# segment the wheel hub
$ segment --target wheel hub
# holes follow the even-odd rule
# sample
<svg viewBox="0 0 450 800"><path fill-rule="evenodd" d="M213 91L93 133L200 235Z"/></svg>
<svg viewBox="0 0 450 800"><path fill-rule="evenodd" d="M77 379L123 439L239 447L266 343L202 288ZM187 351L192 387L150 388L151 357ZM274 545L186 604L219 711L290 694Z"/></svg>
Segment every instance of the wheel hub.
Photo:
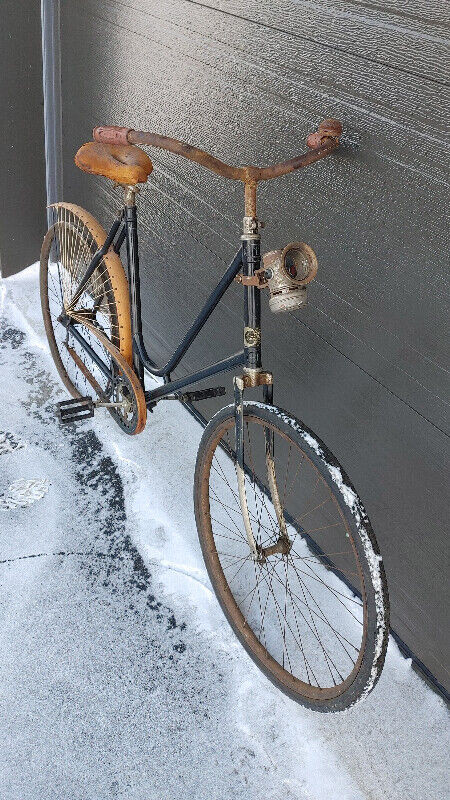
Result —
<svg viewBox="0 0 450 800"><path fill-rule="evenodd" d="M264 563L268 557L277 554L288 555L292 547L292 543L290 539L281 535L275 544L262 548L258 548L255 560L260 563Z"/></svg>

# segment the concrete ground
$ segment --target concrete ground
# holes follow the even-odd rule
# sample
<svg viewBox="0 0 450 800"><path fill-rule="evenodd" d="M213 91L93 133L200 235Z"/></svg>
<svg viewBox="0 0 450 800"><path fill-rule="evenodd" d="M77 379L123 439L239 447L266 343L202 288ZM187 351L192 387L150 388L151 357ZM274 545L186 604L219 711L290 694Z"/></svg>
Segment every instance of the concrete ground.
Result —
<svg viewBox="0 0 450 800"><path fill-rule="evenodd" d="M184 409L172 403L157 408L143 434L133 439L122 434L105 411L81 427L61 427L54 416L53 403L65 396L49 356L39 315L36 268L3 282L0 330L0 406L2 410L0 444L0 710L0 800L240 800L362 800L443 800L447 797L446 760L448 749L447 711L442 700L417 676L391 640L381 683L364 703L341 715L317 715L284 698L259 672L234 639L211 592L196 536L191 494L195 454L202 430ZM36 501L23 509L8 501L8 488L19 479L37 479Z"/></svg>

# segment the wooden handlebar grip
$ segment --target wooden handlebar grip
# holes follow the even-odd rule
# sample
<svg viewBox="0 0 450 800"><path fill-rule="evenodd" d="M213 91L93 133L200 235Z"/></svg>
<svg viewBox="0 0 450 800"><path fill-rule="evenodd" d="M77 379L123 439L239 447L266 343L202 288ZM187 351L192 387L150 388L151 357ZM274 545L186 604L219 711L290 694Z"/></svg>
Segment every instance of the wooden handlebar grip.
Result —
<svg viewBox="0 0 450 800"><path fill-rule="evenodd" d="M124 145L129 144L128 135L133 129L119 126L98 126L93 129L93 137L95 141L111 144L120 144Z"/></svg>

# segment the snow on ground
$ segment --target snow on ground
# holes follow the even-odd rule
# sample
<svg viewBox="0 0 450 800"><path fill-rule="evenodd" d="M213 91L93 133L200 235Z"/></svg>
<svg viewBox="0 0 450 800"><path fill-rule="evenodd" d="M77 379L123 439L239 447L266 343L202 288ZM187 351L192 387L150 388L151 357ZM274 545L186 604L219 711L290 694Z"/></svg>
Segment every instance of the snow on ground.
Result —
<svg viewBox="0 0 450 800"><path fill-rule="evenodd" d="M0 641L0 699L2 723L0 734L0 800L252 800L404 800L442 800L446 797L447 711L443 701L419 678L391 640L384 672L376 689L364 703L341 715L320 715L302 708L279 693L257 669L233 637L211 590L198 545L192 502L193 469L201 428L183 407L162 403L150 417L146 431L135 439L122 433L105 411L80 427L60 426L53 413L54 402L66 396L47 351L38 298L36 265L1 284L0 355L0 408L0 496L7 497L15 480L38 480L49 489L28 507L0 507L1 614Z"/></svg>

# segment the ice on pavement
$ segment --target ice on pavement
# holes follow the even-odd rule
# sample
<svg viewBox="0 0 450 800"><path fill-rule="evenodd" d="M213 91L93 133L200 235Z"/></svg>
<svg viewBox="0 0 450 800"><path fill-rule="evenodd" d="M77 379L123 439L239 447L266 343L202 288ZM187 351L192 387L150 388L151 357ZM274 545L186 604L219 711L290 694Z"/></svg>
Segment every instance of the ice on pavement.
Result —
<svg viewBox="0 0 450 800"><path fill-rule="evenodd" d="M47 493L49 486L49 482L47 478L41 479L20 479L14 482L10 485L5 493L0 495L0 508L6 508L10 509L18 507L25 507L32 504L43 497Z"/></svg>
<svg viewBox="0 0 450 800"><path fill-rule="evenodd" d="M385 670L375 691L361 704L341 715L318 715L299 706L280 694L264 677L235 640L212 593L198 543L192 504L193 469L201 428L181 405L163 402L150 417L145 432L136 438L125 436L105 411L80 427L60 426L53 412L54 402L66 396L47 350L38 298L38 274L36 265L1 284L0 355L1 441L27 443L0 450L0 496L16 481L49 480L48 492L29 507L0 508L1 597L0 662L2 727L0 733L0 800L241 800L404 800L443 800L447 795L446 766L448 731L446 707L390 642Z"/></svg>
<svg viewBox="0 0 450 800"><path fill-rule="evenodd" d="M9 432L0 431L0 455L11 452L17 448L24 447L25 443L19 437L15 436Z"/></svg>

